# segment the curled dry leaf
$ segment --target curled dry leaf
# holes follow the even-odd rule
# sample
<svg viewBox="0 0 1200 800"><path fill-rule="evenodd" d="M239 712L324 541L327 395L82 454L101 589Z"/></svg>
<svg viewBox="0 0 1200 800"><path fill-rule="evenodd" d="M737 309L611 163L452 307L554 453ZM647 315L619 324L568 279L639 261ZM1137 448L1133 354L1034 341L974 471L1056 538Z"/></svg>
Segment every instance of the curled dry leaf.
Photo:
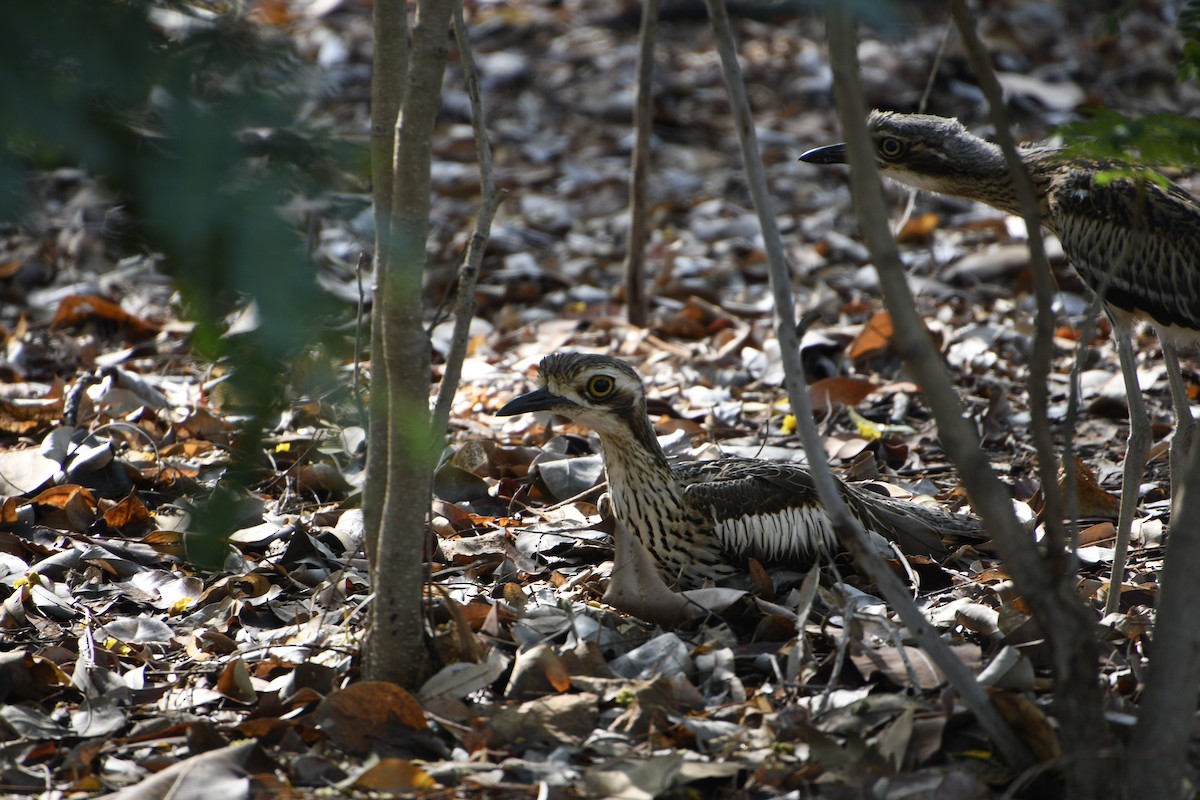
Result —
<svg viewBox="0 0 1200 800"><path fill-rule="evenodd" d="M377 681L363 681L334 692L324 699L314 713L318 725L336 744L352 753L365 754L377 745L406 732L423 731L428 727L423 710L415 697L398 685Z"/></svg>

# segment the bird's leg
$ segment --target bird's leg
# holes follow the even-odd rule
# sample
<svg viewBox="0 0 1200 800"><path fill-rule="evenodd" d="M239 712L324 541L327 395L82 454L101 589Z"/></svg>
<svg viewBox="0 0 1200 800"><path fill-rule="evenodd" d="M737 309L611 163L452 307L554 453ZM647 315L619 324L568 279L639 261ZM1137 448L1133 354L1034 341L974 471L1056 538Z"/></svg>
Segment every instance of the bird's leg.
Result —
<svg viewBox="0 0 1200 800"><path fill-rule="evenodd" d="M1166 367L1176 422L1175 432L1172 439L1170 451L1170 475L1172 500L1177 497L1178 488L1182 487L1184 479L1184 466L1195 440L1196 422L1192 415L1176 346L1165 338L1160 338L1164 361Z"/></svg>
<svg viewBox="0 0 1200 800"><path fill-rule="evenodd" d="M1131 535L1132 524L1138 501L1140 485L1151 443L1150 421L1141 391L1136 370L1131 325L1127 324L1114 324L1114 335L1117 340L1121 368L1128 398L1129 422L1129 434L1124 463L1116 538L1108 596L1105 609L1106 614L1115 612L1119 609L1120 591Z"/></svg>

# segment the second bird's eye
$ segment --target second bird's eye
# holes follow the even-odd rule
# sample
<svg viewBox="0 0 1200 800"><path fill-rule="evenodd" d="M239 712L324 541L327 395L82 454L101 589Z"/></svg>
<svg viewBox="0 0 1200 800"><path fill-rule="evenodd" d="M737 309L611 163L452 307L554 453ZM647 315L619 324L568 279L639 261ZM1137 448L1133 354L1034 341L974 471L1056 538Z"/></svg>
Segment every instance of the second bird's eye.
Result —
<svg viewBox="0 0 1200 800"><path fill-rule="evenodd" d="M895 157L900 155L904 150L904 143L896 138L889 137L881 140L879 144L879 152L886 157Z"/></svg>
<svg viewBox="0 0 1200 800"><path fill-rule="evenodd" d="M602 398L612 393L615 387L615 382L611 377L604 375L598 375L590 378L587 384L587 391L589 395L598 398Z"/></svg>

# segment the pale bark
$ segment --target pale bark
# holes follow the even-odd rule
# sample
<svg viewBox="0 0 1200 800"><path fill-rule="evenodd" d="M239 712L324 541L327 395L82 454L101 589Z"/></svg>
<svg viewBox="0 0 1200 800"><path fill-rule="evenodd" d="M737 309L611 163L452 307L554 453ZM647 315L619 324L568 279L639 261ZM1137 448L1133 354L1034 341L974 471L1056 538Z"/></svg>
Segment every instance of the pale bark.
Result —
<svg viewBox="0 0 1200 800"><path fill-rule="evenodd" d="M1200 446L1193 445L1186 463L1184 484L1175 501L1161 579L1149 668L1138 721L1126 758L1125 797L1172 798L1184 796L1183 782L1188 773L1190 744L1194 735L1198 693L1200 689L1200 596L1193 582L1200 573Z"/></svg>
<svg viewBox="0 0 1200 800"><path fill-rule="evenodd" d="M371 90L371 160L376 236L372 275L370 342L373 386L387 386L386 362L383 356L383 330L381 298L385 296L389 265L392 194L392 161L395 139L395 125L402 103L408 56L406 3L402 0L378 0L374 5L373 28L375 46ZM387 436L389 413L388 397L385 391L371 391L370 396L366 477L363 494L365 546L369 564L373 565L378 548L387 470Z"/></svg>

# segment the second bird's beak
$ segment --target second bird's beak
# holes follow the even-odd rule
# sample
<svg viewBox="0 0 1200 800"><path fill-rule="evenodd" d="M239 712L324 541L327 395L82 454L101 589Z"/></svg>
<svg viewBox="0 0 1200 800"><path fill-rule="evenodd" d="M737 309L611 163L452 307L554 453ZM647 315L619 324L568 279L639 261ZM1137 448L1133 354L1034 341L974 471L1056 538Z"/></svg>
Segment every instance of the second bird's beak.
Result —
<svg viewBox="0 0 1200 800"><path fill-rule="evenodd" d="M845 143L840 143L811 149L799 156L799 161L822 165L847 163Z"/></svg>
<svg viewBox="0 0 1200 800"><path fill-rule="evenodd" d="M559 397L553 394L544 387L538 389L519 396L510 401L495 413L496 416L508 416L551 409L561 401Z"/></svg>

